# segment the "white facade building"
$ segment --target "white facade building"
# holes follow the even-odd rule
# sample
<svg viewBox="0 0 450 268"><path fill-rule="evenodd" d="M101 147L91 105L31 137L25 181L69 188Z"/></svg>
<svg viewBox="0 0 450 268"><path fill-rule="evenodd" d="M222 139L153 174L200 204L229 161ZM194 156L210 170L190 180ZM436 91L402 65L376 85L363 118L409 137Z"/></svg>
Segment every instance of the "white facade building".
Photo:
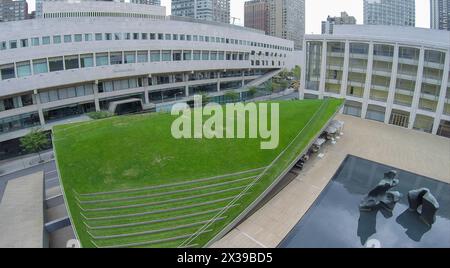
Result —
<svg viewBox="0 0 450 268"><path fill-rule="evenodd" d="M450 31L450 0L430 0L430 18L431 28L434 29L446 30Z"/></svg>
<svg viewBox="0 0 450 268"><path fill-rule="evenodd" d="M196 93L206 93L220 101L227 90L239 90L245 95L245 85L264 79L279 70L293 67L294 42L266 35L259 31L231 25L161 16L161 6L141 5L139 13L133 11L135 7L140 5L119 3L121 13L113 12L111 8L104 10L84 10L83 6L70 5L75 9L62 11L55 7L46 9L44 4L44 14L50 14L43 19L0 23L0 58L0 143L23 136L32 127L40 126L46 129L70 119L84 119L87 112L109 109L112 102L138 98L145 108L158 108L180 99L189 100ZM149 16L132 16L128 14L145 14ZM155 10L148 13L143 7Z"/></svg>
<svg viewBox="0 0 450 268"><path fill-rule="evenodd" d="M343 113L399 126L423 131L443 136L450 137L450 86L449 79L450 57L450 32L408 27L347 25L336 25L333 35L307 35L305 38L300 98L321 98L333 97L346 99Z"/></svg>
<svg viewBox="0 0 450 268"><path fill-rule="evenodd" d="M364 12L364 25L385 25L408 26L415 26L415 0L364 0L363 6Z"/></svg>

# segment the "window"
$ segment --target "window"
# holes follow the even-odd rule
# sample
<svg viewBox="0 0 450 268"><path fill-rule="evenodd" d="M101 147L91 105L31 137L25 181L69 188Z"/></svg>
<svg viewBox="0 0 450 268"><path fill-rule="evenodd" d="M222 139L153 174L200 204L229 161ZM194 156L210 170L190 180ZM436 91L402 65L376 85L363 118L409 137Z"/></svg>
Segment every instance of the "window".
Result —
<svg viewBox="0 0 450 268"><path fill-rule="evenodd" d="M122 34L120 33L114 33L114 40L121 40L122 38Z"/></svg>
<svg viewBox="0 0 450 268"><path fill-rule="evenodd" d="M220 60L224 60L224 52L222 51L218 53L218 59Z"/></svg>
<svg viewBox="0 0 450 268"><path fill-rule="evenodd" d="M141 33L141 39L144 40L148 40L148 34L146 33Z"/></svg>
<svg viewBox="0 0 450 268"><path fill-rule="evenodd" d="M185 35L184 34L180 34L180 40L183 41L185 40Z"/></svg>
<svg viewBox="0 0 450 268"><path fill-rule="evenodd" d="M160 52L159 50L157 51L152 51L150 52L150 56L151 62L159 62L161 60L160 57Z"/></svg>
<svg viewBox="0 0 450 268"><path fill-rule="evenodd" d="M162 61L171 61L171 51L169 50L163 50L162 53Z"/></svg>
<svg viewBox="0 0 450 268"><path fill-rule="evenodd" d="M199 51L194 51L193 54L193 60L200 60L201 56L201 52Z"/></svg>
<svg viewBox="0 0 450 268"><path fill-rule="evenodd" d="M28 39L21 39L20 41L20 45L22 48L27 47L28 47Z"/></svg>
<svg viewBox="0 0 450 268"><path fill-rule="evenodd" d="M105 33L105 40L112 40L112 34L110 33Z"/></svg>
<svg viewBox="0 0 450 268"><path fill-rule="evenodd" d="M48 71L47 60L45 59L37 59L32 61L33 63L33 71L35 75L38 74L43 73L47 73Z"/></svg>
<svg viewBox="0 0 450 268"><path fill-rule="evenodd" d="M102 33L96 33L95 35L95 39L96 41L100 41L103 40L103 36Z"/></svg>
<svg viewBox="0 0 450 268"><path fill-rule="evenodd" d="M158 40L163 40L164 39L164 35L162 33L158 33Z"/></svg>
<svg viewBox="0 0 450 268"><path fill-rule="evenodd" d="M64 66L63 59L62 57L56 57L52 58L49 58L48 63L49 61L49 71L51 72L64 70Z"/></svg>
<svg viewBox="0 0 450 268"><path fill-rule="evenodd" d="M148 51L138 51L137 54L137 62L140 63L144 62L148 62Z"/></svg>
<svg viewBox="0 0 450 268"><path fill-rule="evenodd" d="M31 66L29 61L24 61L26 62L20 62L16 63L17 76L18 78L22 77L29 76L32 74L31 70Z"/></svg>
<svg viewBox="0 0 450 268"><path fill-rule="evenodd" d="M9 40L9 45L10 49L14 49L17 48L17 41L15 40L11 40L10 42Z"/></svg>
<svg viewBox="0 0 450 268"><path fill-rule="evenodd" d="M178 40L178 34L173 34L173 38L171 39L175 40Z"/></svg>
<svg viewBox="0 0 450 268"><path fill-rule="evenodd" d="M191 41L192 40L192 36L190 35L186 35L186 39L187 41Z"/></svg>
<svg viewBox="0 0 450 268"><path fill-rule="evenodd" d="M212 50L210 57L211 60L217 60L217 52L213 51Z"/></svg>
<svg viewBox="0 0 450 268"><path fill-rule="evenodd" d="M130 40L131 38L131 33L125 33L124 36L125 41L126 40Z"/></svg>
<svg viewBox="0 0 450 268"><path fill-rule="evenodd" d="M125 56L124 63L126 64L135 63L136 61L136 52L132 51L134 52L125 52Z"/></svg>
<svg viewBox="0 0 450 268"><path fill-rule="evenodd" d="M79 66L78 55L74 55L72 56L66 56L64 57L65 63L65 69L67 70L71 69L75 69L79 68Z"/></svg>
<svg viewBox="0 0 450 268"><path fill-rule="evenodd" d="M173 51L173 61L181 61L182 59L182 52L180 51Z"/></svg>
<svg viewBox="0 0 450 268"><path fill-rule="evenodd" d="M93 54L82 54L84 55L80 55L80 62L81 68L93 67Z"/></svg>
<svg viewBox="0 0 450 268"><path fill-rule="evenodd" d="M9 64L7 65L0 66L0 72L2 81L3 80L14 78L15 78L14 64Z"/></svg>
<svg viewBox="0 0 450 268"><path fill-rule="evenodd" d="M139 33L133 33L133 40L139 40Z"/></svg>
<svg viewBox="0 0 450 268"><path fill-rule="evenodd" d="M198 36L197 35L193 35L193 41L198 41Z"/></svg>
<svg viewBox="0 0 450 268"><path fill-rule="evenodd" d="M188 61L186 60L191 60L192 58L192 52L190 51L184 51L183 54L183 60Z"/></svg>
<svg viewBox="0 0 450 268"><path fill-rule="evenodd" d="M154 33L150 33L150 40L155 40L156 38L156 34Z"/></svg>
<svg viewBox="0 0 450 268"><path fill-rule="evenodd" d="M110 64L113 65L122 64L122 52L114 52L110 53Z"/></svg>
<svg viewBox="0 0 450 268"><path fill-rule="evenodd" d="M109 64L108 57L108 53L97 53L96 56L96 66L104 66Z"/></svg>
<svg viewBox="0 0 450 268"><path fill-rule="evenodd" d="M70 35L64 35L64 43L67 43L72 42L72 36Z"/></svg>
<svg viewBox="0 0 450 268"><path fill-rule="evenodd" d="M61 36L57 35L59 36L53 36L53 44L57 44L61 43Z"/></svg>
<svg viewBox="0 0 450 268"><path fill-rule="evenodd" d="M39 43L39 38L37 37L35 37L31 39L31 45L34 46L39 46L40 42Z"/></svg>
<svg viewBox="0 0 450 268"><path fill-rule="evenodd" d="M3 50L7 49L7 45L5 41L1 41L3 42L0 42L0 50Z"/></svg>
<svg viewBox="0 0 450 268"><path fill-rule="evenodd" d="M202 60L209 60L209 51L202 51Z"/></svg>
<svg viewBox="0 0 450 268"><path fill-rule="evenodd" d="M77 42L81 42L82 40L82 34L75 34L74 37L74 41Z"/></svg>
<svg viewBox="0 0 450 268"><path fill-rule="evenodd" d="M165 40L171 40L171 34L166 34L165 36Z"/></svg>
<svg viewBox="0 0 450 268"><path fill-rule="evenodd" d="M84 36L85 41L92 41L93 39L93 38L92 34L89 33L84 35L85 37Z"/></svg>

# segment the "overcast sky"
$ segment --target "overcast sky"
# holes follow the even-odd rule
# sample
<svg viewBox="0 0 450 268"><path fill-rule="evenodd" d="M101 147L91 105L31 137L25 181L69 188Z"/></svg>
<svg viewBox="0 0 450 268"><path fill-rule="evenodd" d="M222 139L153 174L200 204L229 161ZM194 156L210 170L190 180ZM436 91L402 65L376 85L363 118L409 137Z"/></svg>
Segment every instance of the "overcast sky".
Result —
<svg viewBox="0 0 450 268"><path fill-rule="evenodd" d="M363 0L306 0L306 33L321 33L321 21L326 19L328 15L336 16L340 14L341 11L346 11L351 15L356 17L358 25L363 23ZM416 27L430 28L430 10L429 6L430 2L429 0L416 0ZM240 21L236 21L236 24L242 25L244 17L243 10L245 0L231 0L231 15L240 19ZM171 10L170 6L171 0L161 0L162 5L167 7L167 12L169 15ZM34 10L35 0L27 0L30 6L30 10Z"/></svg>

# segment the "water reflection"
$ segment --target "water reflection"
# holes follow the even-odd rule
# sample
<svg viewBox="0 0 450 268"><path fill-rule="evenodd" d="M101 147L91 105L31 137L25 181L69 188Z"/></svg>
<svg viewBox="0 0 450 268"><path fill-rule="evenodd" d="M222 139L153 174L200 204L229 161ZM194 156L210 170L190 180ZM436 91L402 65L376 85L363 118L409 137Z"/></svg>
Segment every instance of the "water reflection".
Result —
<svg viewBox="0 0 450 268"><path fill-rule="evenodd" d="M419 214L417 212L406 209L403 213L396 218L396 222L400 224L406 231L405 233L407 234L409 238L417 242L420 242L424 234L431 230L431 226L429 226L423 222L420 218Z"/></svg>

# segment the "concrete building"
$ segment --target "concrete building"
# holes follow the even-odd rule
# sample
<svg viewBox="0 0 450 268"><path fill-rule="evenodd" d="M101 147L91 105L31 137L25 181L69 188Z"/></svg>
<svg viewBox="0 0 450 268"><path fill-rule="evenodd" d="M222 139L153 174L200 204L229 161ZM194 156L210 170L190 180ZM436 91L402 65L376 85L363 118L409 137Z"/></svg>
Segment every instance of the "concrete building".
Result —
<svg viewBox="0 0 450 268"><path fill-rule="evenodd" d="M333 35L309 35L305 37L302 75L300 93L300 98L321 98L334 97L347 99L342 113L399 126L422 131L443 136L450 137L450 85L449 81L450 63L450 32L409 27L346 25L336 25Z"/></svg>
<svg viewBox="0 0 450 268"><path fill-rule="evenodd" d="M302 49L303 39L305 32L305 0L269 0L269 34L273 36L279 37L285 39L294 41L295 49L300 50Z"/></svg>
<svg viewBox="0 0 450 268"><path fill-rule="evenodd" d="M66 4L74 4L82 2L97 2L95 1L104 2L125 2L125 0L35 0L35 17L38 18L42 18L43 16L43 2L61 2ZM148 0L148 2L152 2L152 0ZM137 1L139 1L140 0L135 0ZM144 2L146 1L144 0L143 0ZM154 0L157 1L159 0Z"/></svg>
<svg viewBox="0 0 450 268"><path fill-rule="evenodd" d="M268 23L269 25L269 13L268 4L267 0L254 0L250 1L246 1L244 7L244 25L245 27L257 29L263 31L268 34L269 30Z"/></svg>
<svg viewBox="0 0 450 268"><path fill-rule="evenodd" d="M282 69L294 67L294 42L269 36L260 31L227 24L175 17L165 17L165 7L111 2L107 3L85 2L69 5L59 2L43 2L43 19L0 23L0 153L7 148L9 143L29 132L30 128L41 127L46 131L56 124L83 120L87 120L86 113L93 111L107 110L129 101L138 102L142 109L165 109L177 101L190 101L195 94L206 92L216 101L220 101L228 90L238 91L244 98L248 87L264 82Z"/></svg>
<svg viewBox="0 0 450 268"><path fill-rule="evenodd" d="M139 4L156 5L161 5L161 1L159 0L131 0L131 3Z"/></svg>
<svg viewBox="0 0 450 268"><path fill-rule="evenodd" d="M450 31L450 1L448 0L430 0L430 20L431 20L430 24L432 29L434 29L445 30Z"/></svg>
<svg viewBox="0 0 450 268"><path fill-rule="evenodd" d="M230 23L230 0L172 0L171 9L172 10L171 14L174 16L189 17L201 20L213 21L225 23Z"/></svg>
<svg viewBox="0 0 450 268"><path fill-rule="evenodd" d="M386 25L409 26L415 26L415 0L364 0L364 25Z"/></svg>
<svg viewBox="0 0 450 268"><path fill-rule="evenodd" d="M356 24L356 19L354 16L350 16L345 12L341 12L341 16L339 17L334 17L328 16L326 21L322 21L322 34L331 34L333 33L334 25L343 25L348 24L352 25Z"/></svg>
<svg viewBox="0 0 450 268"><path fill-rule="evenodd" d="M26 1L27 0L19 0L15 1L11 0L0 0L0 22L2 22L24 20L28 18L28 5Z"/></svg>

